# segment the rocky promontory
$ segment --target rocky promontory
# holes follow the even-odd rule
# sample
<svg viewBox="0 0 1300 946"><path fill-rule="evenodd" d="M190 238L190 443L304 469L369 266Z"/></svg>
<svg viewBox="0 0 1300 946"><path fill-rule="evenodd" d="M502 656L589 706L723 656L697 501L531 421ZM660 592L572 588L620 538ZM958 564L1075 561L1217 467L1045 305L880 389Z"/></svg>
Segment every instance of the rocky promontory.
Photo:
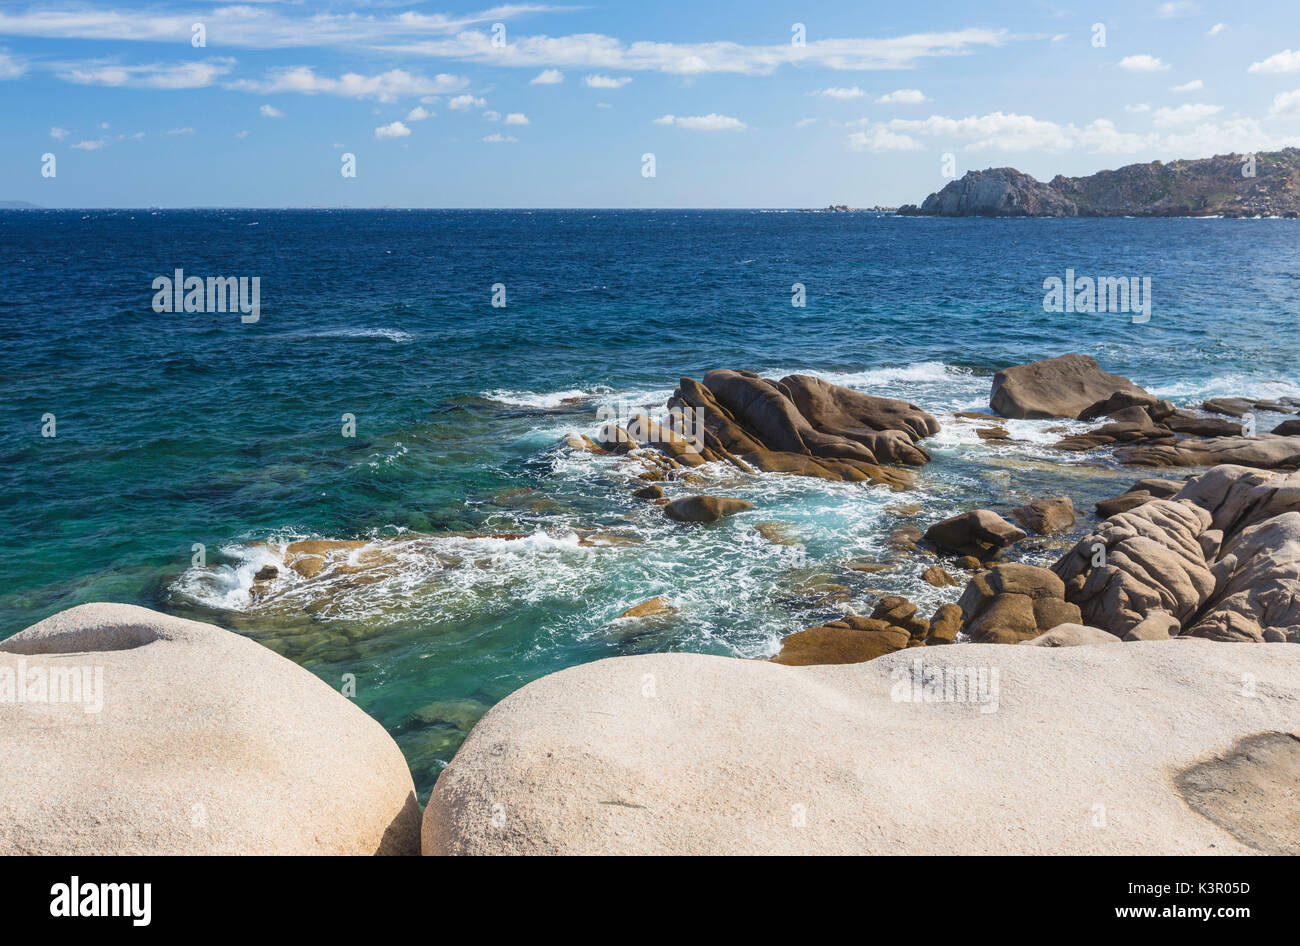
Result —
<svg viewBox="0 0 1300 946"><path fill-rule="evenodd" d="M913 204L900 207L896 213L906 216L1079 217L1205 217L1300 216L1300 148L1287 148L1280 151L1252 155L1226 154L1204 159L1134 164L1081 177L1057 176L1045 183L1011 167L970 171L926 198L919 207Z"/></svg>

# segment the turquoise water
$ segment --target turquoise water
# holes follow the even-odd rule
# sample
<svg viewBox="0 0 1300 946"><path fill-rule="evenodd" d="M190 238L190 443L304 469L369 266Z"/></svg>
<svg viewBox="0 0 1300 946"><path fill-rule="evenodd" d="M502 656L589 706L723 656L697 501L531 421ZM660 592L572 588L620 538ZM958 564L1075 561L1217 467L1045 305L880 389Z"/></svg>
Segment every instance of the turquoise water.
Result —
<svg viewBox="0 0 1300 946"><path fill-rule="evenodd" d="M1010 422L1014 443L987 444L948 412L986 407L991 372L1006 365L1078 350L1183 405L1214 395L1300 396L1295 340L1299 222L1279 220L936 220L752 211L324 212L258 211L0 212L3 429L0 433L0 637L69 606L97 599L132 602L233 628L296 660L336 687L355 674L357 701L397 736L423 795L474 721L492 704L536 676L603 656L673 650L766 657L783 635L898 591L929 607L958 595L919 582L920 559L872 573L845 568L850 559L886 560L889 532L981 504L1002 509L1035 495L1068 493L1082 509L1144 474L1118 469L1107 455L1052 452L1056 422ZM679 378L717 367L818 374L867 392L910 399L938 416L945 428L927 444L935 458L906 493L788 477L706 472L706 484L670 484L670 495L705 491L749 498L755 509L708 528L674 524L632 496L637 466L560 447L566 432L596 433L601 405L661 407ZM1153 318L1044 313L1042 281L1070 268L1081 274L1152 277ZM243 325L236 314L155 314L152 280L175 271L261 278L261 320ZM293 539L357 540L312 579L285 569L282 546ZM677 610L654 620L616 620L625 608L662 593ZM254 572L275 563L284 576L262 600L249 596ZM774 521L793 544L776 544L753 526ZM790 306L793 282L807 286L807 308ZM1027 550L1047 561L1067 539ZM57 437L41 437L43 414L56 415ZM506 285L506 307L492 308L492 284ZM344 413L356 416L356 437L340 436ZM192 566L194 543L206 547L206 566Z"/></svg>

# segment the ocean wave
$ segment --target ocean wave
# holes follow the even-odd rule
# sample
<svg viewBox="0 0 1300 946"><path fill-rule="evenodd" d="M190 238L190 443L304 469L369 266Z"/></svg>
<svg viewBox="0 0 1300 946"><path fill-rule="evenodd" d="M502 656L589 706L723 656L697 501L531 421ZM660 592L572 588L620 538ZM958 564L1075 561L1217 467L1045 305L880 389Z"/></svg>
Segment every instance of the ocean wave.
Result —
<svg viewBox="0 0 1300 946"><path fill-rule="evenodd" d="M401 330L378 327L372 328L340 329L323 330L310 332L295 333L283 337L298 338L315 338L320 339L335 338L382 339L401 344L409 343L414 340L414 336L410 333Z"/></svg>
<svg viewBox="0 0 1300 946"><path fill-rule="evenodd" d="M551 392L518 391L502 389L496 389L481 393L482 397L510 406L549 409L558 408L570 403L588 400L610 390L605 387L599 387L591 390L573 389Z"/></svg>

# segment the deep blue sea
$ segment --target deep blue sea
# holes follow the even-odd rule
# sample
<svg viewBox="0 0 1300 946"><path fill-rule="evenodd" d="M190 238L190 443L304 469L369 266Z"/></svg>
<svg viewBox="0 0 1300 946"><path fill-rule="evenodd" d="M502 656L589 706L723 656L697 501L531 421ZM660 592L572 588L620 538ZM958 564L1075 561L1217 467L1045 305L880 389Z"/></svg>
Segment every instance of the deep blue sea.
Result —
<svg viewBox="0 0 1300 946"><path fill-rule="evenodd" d="M1070 494L1082 511L1146 473L1119 469L1106 454L1063 454L1049 446L1071 422L1010 421L1011 443L983 442L953 411L986 408L993 370L1074 350L1182 405L1213 395L1300 396L1300 220L933 220L871 215L754 211L130 211L0 212L0 638L79 602L123 600L219 624L263 642L335 685L355 674L357 701L398 738L423 796L475 720L494 703L538 675L607 656L673 649L761 658L775 652L781 636L899 591L930 607L959 593L919 582L924 560L870 572L846 568L848 560L883 559L889 532L979 505L1001 510L1036 495ZM567 432L596 433L599 407L622 402L660 411L679 378L719 367L817 374L867 392L912 400L939 417L945 429L925 443L935 457L906 492L782 476L706 472L706 484L668 484L670 495L703 491L748 498L756 508L708 528L668 523L658 508L631 498L637 466L564 448ZM1077 274L1152 278L1152 319L1136 325L1124 314L1047 314L1043 279ZM253 325L234 314L155 313L153 280L181 268L187 275L260 277L261 315ZM312 578L283 568L284 544L298 539L351 540ZM624 609L659 594L677 610L656 620L617 620ZM259 567L279 562L283 581L257 601L248 590ZM775 543L754 526L769 521L795 544ZM791 306L793 283L806 286L806 308ZM342 437L343 414L355 416L356 437ZM505 307L492 307L493 284L505 285ZM56 437L42 437L43 415L54 414ZM195 543L206 547L205 565L193 565Z"/></svg>

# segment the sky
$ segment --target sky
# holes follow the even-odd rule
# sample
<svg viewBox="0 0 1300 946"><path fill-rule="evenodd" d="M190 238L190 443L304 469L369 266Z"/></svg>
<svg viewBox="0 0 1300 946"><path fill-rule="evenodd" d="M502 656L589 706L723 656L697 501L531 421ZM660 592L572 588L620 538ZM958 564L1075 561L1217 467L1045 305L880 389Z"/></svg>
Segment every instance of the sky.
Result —
<svg viewBox="0 0 1300 946"><path fill-rule="evenodd" d="M1045 180L1133 163L1300 147L1300 0L1052 3L1033 0L638 2L464 6L452 0L248 1L235 5L160 2L25 3L0 0L1 200L22 200L48 207L798 207L895 205L919 201L948 182L943 172L1012 166Z"/></svg>

